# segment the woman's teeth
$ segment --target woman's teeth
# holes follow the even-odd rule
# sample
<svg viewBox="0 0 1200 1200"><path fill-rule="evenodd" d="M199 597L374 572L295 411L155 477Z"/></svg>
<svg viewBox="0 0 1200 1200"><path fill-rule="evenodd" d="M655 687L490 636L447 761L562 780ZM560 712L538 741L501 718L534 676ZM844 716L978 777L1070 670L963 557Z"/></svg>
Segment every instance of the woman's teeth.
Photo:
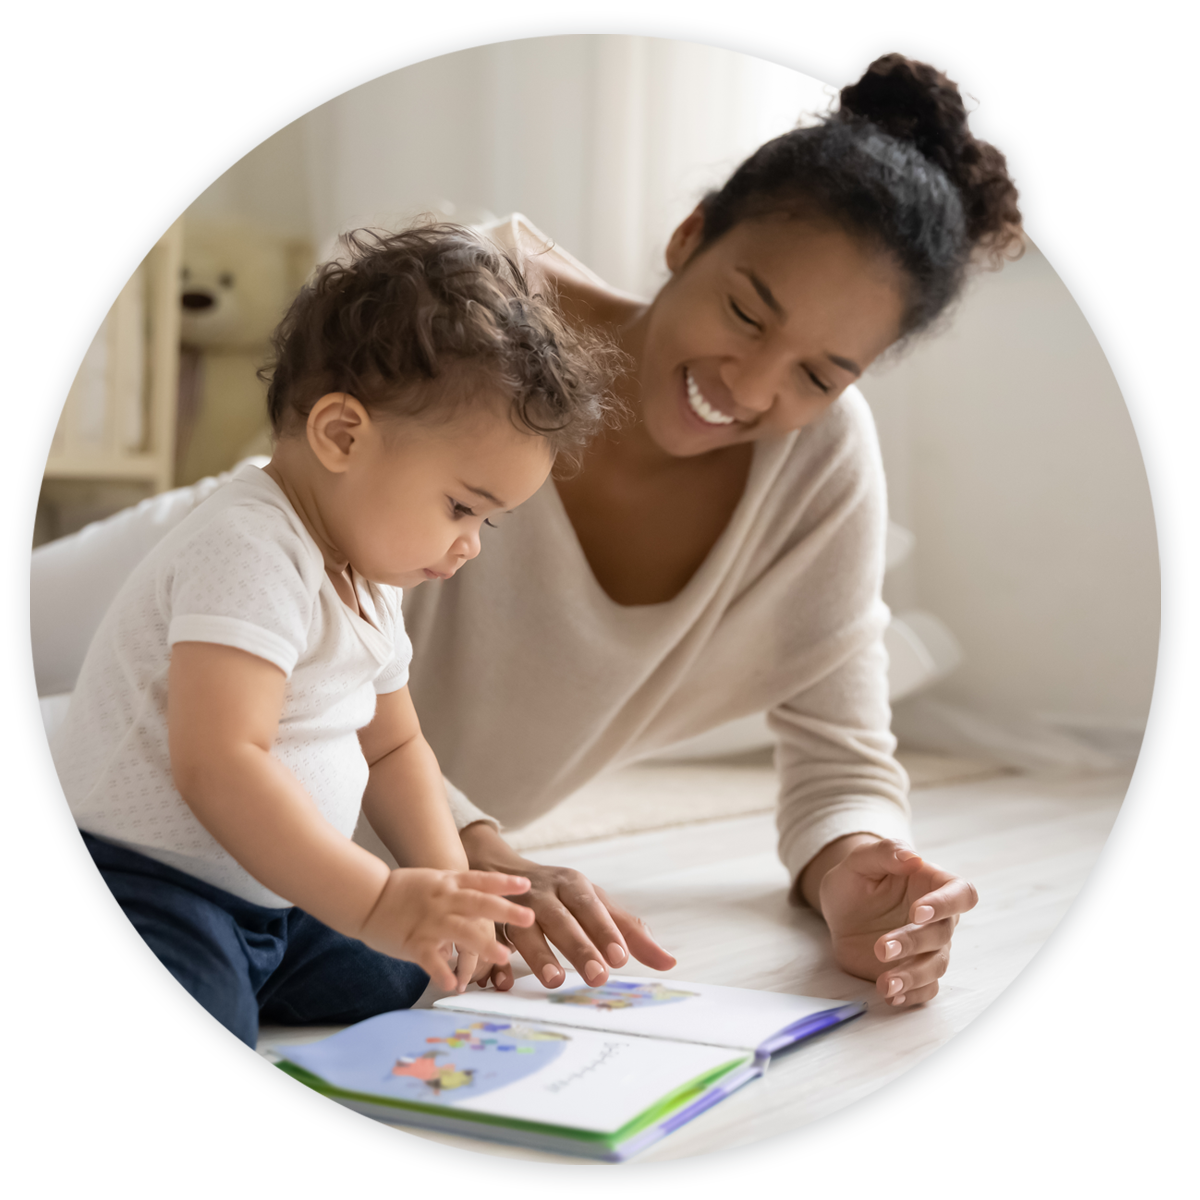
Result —
<svg viewBox="0 0 1200 1200"><path fill-rule="evenodd" d="M735 419L721 412L709 404L705 398L689 372L685 372L689 408L705 423L713 425L726 425L734 423Z"/></svg>

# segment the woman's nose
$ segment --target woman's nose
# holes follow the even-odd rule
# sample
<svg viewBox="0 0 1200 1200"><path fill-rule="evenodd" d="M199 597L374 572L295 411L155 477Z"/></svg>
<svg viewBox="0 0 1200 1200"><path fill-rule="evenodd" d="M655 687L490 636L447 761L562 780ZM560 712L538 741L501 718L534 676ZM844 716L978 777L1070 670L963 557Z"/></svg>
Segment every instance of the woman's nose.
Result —
<svg viewBox="0 0 1200 1200"><path fill-rule="evenodd" d="M783 374L778 363L766 356L761 354L746 356L726 363L721 372L722 380L732 395L740 412L760 414L767 412L775 403L783 381Z"/></svg>

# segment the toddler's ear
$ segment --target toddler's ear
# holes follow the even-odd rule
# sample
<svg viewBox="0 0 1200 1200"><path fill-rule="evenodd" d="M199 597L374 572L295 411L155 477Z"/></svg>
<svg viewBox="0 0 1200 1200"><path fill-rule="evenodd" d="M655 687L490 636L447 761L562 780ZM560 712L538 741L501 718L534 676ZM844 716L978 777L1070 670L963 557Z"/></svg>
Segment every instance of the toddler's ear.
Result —
<svg viewBox="0 0 1200 1200"><path fill-rule="evenodd" d="M306 426L307 441L314 454L326 469L334 473L342 473L348 468L351 449L370 422L367 412L358 400L346 393L330 393L321 397L310 411Z"/></svg>

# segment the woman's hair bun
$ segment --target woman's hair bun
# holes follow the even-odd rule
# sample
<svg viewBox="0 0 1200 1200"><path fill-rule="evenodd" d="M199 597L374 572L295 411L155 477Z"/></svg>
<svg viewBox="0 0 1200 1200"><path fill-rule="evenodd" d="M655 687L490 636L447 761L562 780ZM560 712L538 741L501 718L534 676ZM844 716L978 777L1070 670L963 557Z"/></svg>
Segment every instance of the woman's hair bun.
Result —
<svg viewBox="0 0 1200 1200"><path fill-rule="evenodd" d="M1016 187L1008 176L1005 156L992 145L974 137L969 130L966 110L957 85L934 67L894 53L876 59L857 83L842 88L839 108L833 121L866 121L899 140L911 142L924 157L941 168L958 189L964 205L968 235L973 245L996 260L1021 251L1022 239Z"/></svg>

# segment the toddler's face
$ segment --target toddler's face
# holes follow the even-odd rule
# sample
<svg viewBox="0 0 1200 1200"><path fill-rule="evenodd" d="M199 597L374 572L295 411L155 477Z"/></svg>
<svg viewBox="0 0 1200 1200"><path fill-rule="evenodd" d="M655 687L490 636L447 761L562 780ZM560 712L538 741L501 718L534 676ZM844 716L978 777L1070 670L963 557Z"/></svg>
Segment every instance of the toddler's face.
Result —
<svg viewBox="0 0 1200 1200"><path fill-rule="evenodd" d="M506 404L477 407L447 424L430 427L409 419L375 423L378 436L368 439L352 470L342 477L329 518L338 526L328 531L353 568L362 576L376 582L408 589L427 580L447 579L480 552L481 528L488 518L510 511L530 497L547 478L554 462L546 439L518 430L509 419Z"/></svg>

